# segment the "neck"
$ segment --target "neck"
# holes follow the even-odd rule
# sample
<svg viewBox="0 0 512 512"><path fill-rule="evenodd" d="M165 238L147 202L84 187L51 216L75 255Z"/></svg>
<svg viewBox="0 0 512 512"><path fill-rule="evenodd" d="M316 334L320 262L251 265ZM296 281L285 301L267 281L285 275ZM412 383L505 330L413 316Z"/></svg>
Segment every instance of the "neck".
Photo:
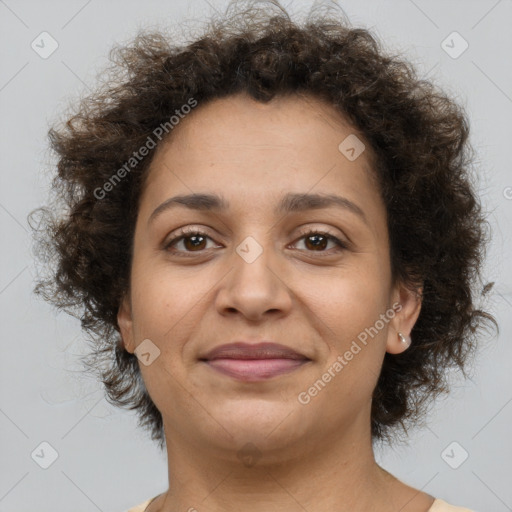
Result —
<svg viewBox="0 0 512 512"><path fill-rule="evenodd" d="M391 504L393 491L398 481L378 466L375 462L370 432L359 429L355 425L342 434L336 432L308 443L305 439L293 446L265 451L255 463L249 459L241 460L233 453L219 457L219 451L199 449L166 427L167 450L169 473L169 490L152 503L147 512L173 512L184 511L195 512L266 512L273 510L318 512L328 510L343 512L362 510L387 510L382 507L383 502Z"/></svg>

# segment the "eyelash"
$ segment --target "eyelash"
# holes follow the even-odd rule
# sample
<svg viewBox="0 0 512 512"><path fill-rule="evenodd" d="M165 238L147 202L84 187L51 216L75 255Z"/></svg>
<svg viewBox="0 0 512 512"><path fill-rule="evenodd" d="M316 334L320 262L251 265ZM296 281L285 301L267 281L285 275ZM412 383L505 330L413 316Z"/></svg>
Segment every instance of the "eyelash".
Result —
<svg viewBox="0 0 512 512"><path fill-rule="evenodd" d="M337 246L334 252L337 253L342 251L348 249L348 244L343 242L338 238L326 230L310 228L301 234L297 241L312 235L315 234L326 237L329 241L333 241ZM166 243L163 249L167 251L178 242L182 240L195 235L203 236L212 240L208 234L200 230L193 228L184 228L179 231L179 233ZM200 251L169 251L178 255L187 257L192 256L197 252L198 253L204 252L205 250ZM331 251L318 251L321 257L324 255L331 255ZM306 251L312 253L317 251Z"/></svg>

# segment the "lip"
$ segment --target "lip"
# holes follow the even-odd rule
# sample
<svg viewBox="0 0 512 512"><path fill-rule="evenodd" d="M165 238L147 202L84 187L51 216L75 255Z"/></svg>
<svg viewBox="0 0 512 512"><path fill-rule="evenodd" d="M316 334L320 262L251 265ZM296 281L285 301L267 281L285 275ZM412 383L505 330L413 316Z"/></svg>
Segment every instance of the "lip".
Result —
<svg viewBox="0 0 512 512"><path fill-rule="evenodd" d="M270 342L262 342L254 344L243 342L235 342L216 347L199 359L213 369L241 381L252 382L265 380L294 371L310 361L306 356L286 346Z"/></svg>
<svg viewBox="0 0 512 512"><path fill-rule="evenodd" d="M240 359L244 360L265 359L284 359L301 360L308 359L306 356L286 346L271 342L250 343L239 341L218 346L199 359L207 360L224 359Z"/></svg>

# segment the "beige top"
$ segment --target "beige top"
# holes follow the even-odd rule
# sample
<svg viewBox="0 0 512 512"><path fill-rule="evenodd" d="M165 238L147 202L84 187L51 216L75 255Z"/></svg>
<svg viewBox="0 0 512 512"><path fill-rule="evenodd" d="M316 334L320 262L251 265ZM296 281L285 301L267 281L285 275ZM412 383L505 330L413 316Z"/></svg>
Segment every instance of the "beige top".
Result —
<svg viewBox="0 0 512 512"><path fill-rule="evenodd" d="M428 512L475 512L471 510L466 508L451 505L444 501L439 499L436 499L431 507ZM128 510L127 512L144 512L146 508L156 497L147 500L139 505Z"/></svg>

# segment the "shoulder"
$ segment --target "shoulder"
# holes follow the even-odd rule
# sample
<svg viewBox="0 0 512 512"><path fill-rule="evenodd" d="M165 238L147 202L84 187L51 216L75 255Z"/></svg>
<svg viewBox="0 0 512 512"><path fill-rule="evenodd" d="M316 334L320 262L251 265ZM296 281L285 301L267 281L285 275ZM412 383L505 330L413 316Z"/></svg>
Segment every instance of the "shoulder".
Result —
<svg viewBox="0 0 512 512"><path fill-rule="evenodd" d="M451 505L443 500L436 499L431 508L427 512L477 512L466 508Z"/></svg>
<svg viewBox="0 0 512 512"><path fill-rule="evenodd" d="M144 512L147 507L154 498L150 498L142 503L126 511L127 512Z"/></svg>

